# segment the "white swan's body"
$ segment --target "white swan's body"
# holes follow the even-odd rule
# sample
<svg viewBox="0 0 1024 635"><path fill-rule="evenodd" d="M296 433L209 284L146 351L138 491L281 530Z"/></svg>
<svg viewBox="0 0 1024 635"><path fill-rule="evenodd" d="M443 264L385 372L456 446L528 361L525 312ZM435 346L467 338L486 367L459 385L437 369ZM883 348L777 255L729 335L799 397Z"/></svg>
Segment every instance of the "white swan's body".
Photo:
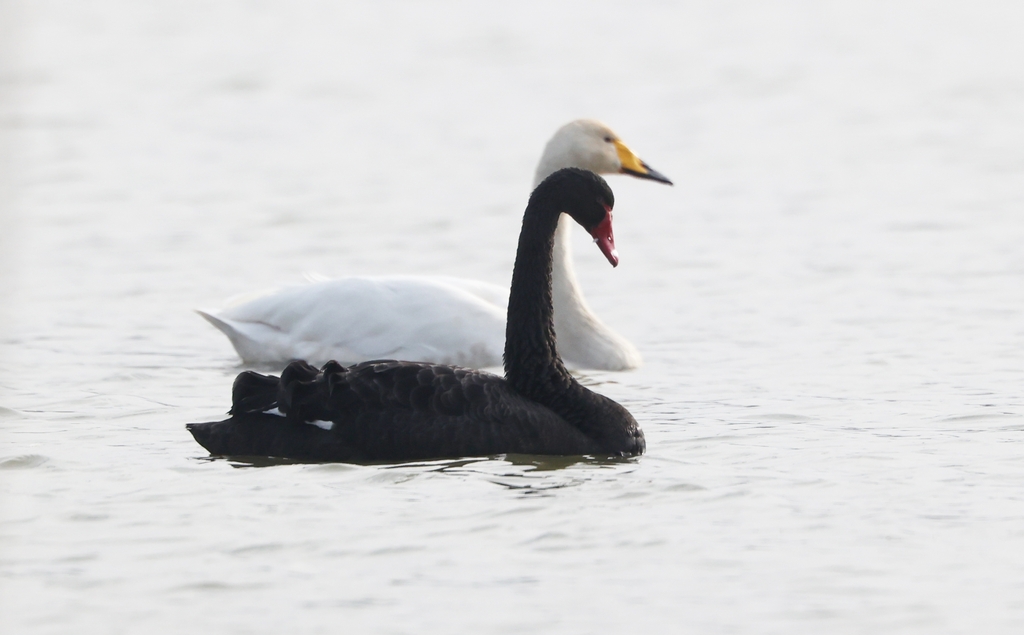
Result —
<svg viewBox="0 0 1024 635"><path fill-rule="evenodd" d="M354 276L279 289L225 309L216 316L200 313L227 334L241 357L248 362L272 362L302 359L319 365L332 358L344 364L375 359L395 359L425 361L476 368L501 365L508 291L496 285L477 283L490 297L486 299L469 290L471 281L454 278L419 276Z"/></svg>
<svg viewBox="0 0 1024 635"><path fill-rule="evenodd" d="M243 360L250 363L272 363L303 359L317 365L333 359L345 365L372 359L402 359L478 368L501 366L504 346L508 289L471 279L443 276L355 276L314 282L271 291L232 305L216 313L199 311L201 315L226 334ZM624 371L639 366L642 360L635 347L604 324L589 309L579 287L571 262L571 220L563 215L556 231L552 273L555 328L559 352L568 367ZM600 173L628 173L642 178L670 182L637 158L607 126L590 120L579 120L563 126L547 144L535 176L535 185L560 168L577 167Z"/></svg>

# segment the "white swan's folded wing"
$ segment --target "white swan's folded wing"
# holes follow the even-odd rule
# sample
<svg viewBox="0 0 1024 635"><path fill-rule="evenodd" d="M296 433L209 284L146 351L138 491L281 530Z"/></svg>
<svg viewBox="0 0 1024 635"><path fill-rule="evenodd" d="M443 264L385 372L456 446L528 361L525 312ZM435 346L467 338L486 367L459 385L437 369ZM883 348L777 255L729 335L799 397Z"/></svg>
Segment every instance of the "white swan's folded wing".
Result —
<svg viewBox="0 0 1024 635"><path fill-rule="evenodd" d="M218 312L199 313L227 335L244 361L251 363L271 363L302 359L318 365L332 359L347 364L372 359L397 359L458 365L478 368L500 366L504 342L505 308L486 301L480 295L490 285L474 282L475 293L452 282L459 279L396 276L392 277L351 277L289 287L256 296ZM497 287L488 291L491 297L504 297L507 293Z"/></svg>

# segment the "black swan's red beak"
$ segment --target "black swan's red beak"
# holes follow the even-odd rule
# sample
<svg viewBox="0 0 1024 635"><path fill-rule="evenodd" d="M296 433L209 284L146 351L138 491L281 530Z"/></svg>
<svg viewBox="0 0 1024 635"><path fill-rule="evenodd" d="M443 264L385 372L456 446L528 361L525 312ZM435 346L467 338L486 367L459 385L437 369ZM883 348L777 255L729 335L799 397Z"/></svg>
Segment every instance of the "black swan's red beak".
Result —
<svg viewBox="0 0 1024 635"><path fill-rule="evenodd" d="M608 212L605 218L595 227L589 232L602 252L613 267L617 266L619 260L617 252L615 248L612 226L612 216L611 209L605 206Z"/></svg>

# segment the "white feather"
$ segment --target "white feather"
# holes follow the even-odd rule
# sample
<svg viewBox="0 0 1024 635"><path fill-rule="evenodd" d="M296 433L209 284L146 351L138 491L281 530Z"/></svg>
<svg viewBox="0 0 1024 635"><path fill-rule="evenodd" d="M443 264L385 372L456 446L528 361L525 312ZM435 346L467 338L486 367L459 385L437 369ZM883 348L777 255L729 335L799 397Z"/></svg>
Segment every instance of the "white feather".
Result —
<svg viewBox="0 0 1024 635"><path fill-rule="evenodd" d="M331 430L334 425L334 421L320 420L313 420L311 421L306 421L305 423L318 427L324 430Z"/></svg>
<svg viewBox="0 0 1024 635"><path fill-rule="evenodd" d="M375 358L423 361L478 368L501 366L504 341L508 288L469 279L444 276L408 276L350 277L324 280L311 277L311 283L237 297L221 312L198 312L227 335L243 360L250 363L271 363L302 359L318 365L332 359L346 365ZM558 348L563 359L570 367L624 371L639 366L642 359L633 345L606 326L592 313L583 297L572 266L570 244L571 220L563 216L556 232L553 269L553 301ZM535 186L553 172L566 167L578 167L601 173L619 172L622 166L615 143L608 142L618 138L606 125L590 120L579 120L562 127L547 144L535 176Z"/></svg>

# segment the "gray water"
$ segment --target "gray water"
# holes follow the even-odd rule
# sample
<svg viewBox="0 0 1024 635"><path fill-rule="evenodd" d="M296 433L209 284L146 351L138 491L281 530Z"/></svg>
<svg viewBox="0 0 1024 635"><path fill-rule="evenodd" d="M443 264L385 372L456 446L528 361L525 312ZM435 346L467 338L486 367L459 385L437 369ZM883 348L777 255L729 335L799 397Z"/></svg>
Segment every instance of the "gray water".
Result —
<svg viewBox="0 0 1024 635"><path fill-rule="evenodd" d="M637 633L1019 633L1024 625L1024 10L1010 2L522 2L518 3L53 1L1 3L0 161L5 167L0 293L0 628L6 633ZM581 379L627 406L646 429L648 454L627 461L475 459L389 466L245 464L208 459L183 426L223 415L240 365L227 341L190 310L215 307L232 294L299 282L304 273L439 273L507 283L533 168L554 129L583 115L604 119L649 163L677 181L674 188L613 176L620 266L613 270L580 235L577 268L594 311L639 346L647 363L637 373L586 373Z"/></svg>

